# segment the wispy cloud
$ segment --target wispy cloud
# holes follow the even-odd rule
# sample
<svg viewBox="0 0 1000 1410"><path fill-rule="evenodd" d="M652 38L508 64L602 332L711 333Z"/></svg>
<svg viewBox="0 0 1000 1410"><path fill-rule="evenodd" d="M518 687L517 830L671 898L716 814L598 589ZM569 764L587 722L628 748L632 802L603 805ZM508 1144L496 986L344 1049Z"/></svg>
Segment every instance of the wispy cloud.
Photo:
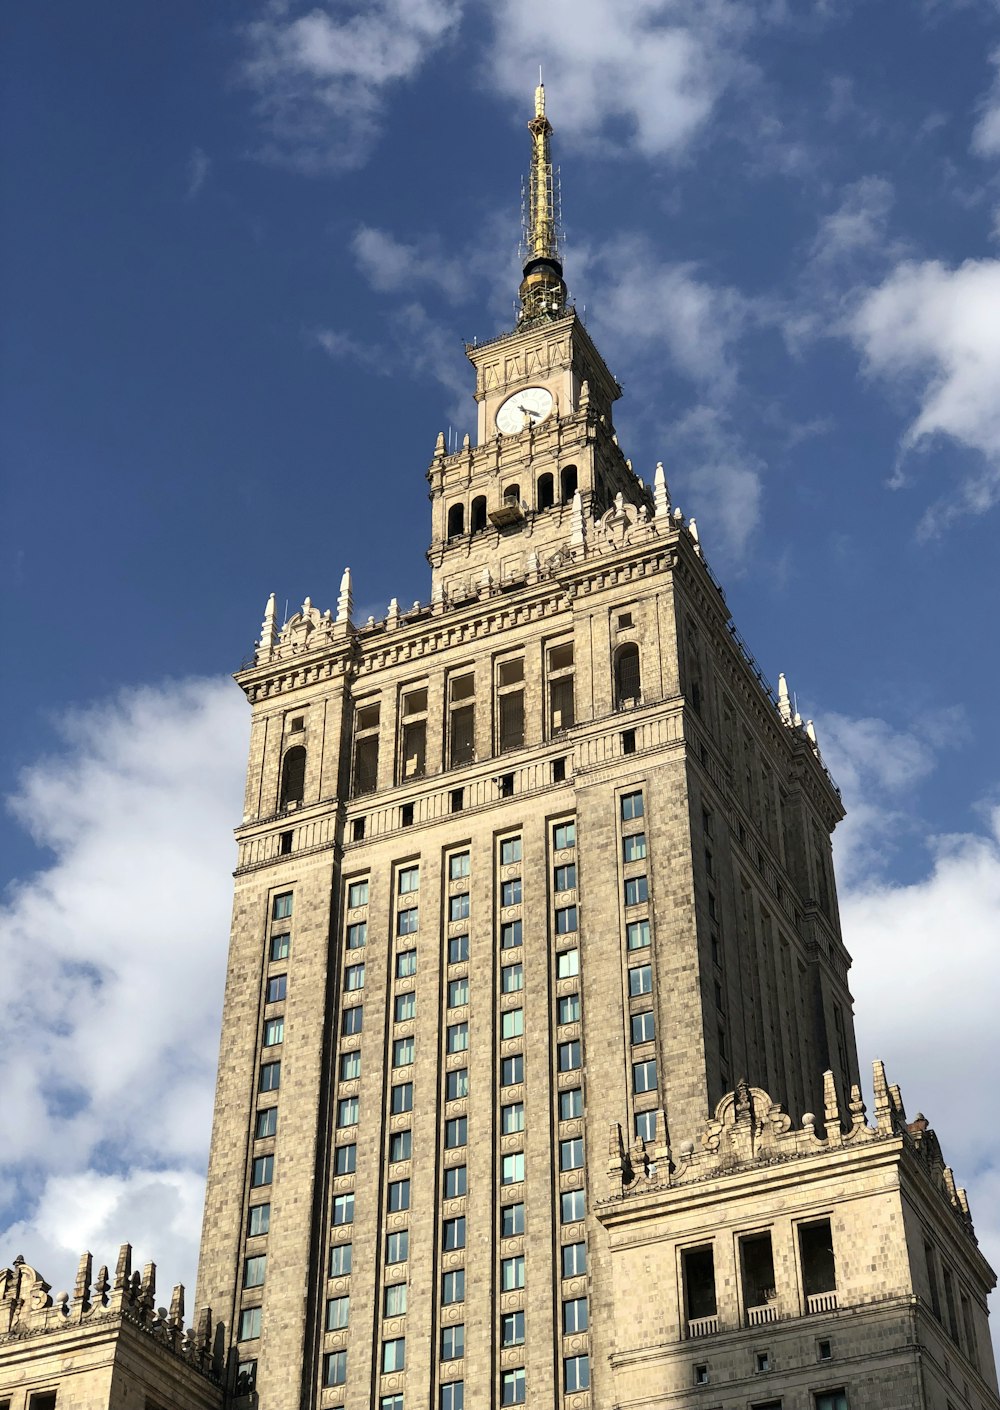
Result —
<svg viewBox="0 0 1000 1410"><path fill-rule="evenodd" d="M415 76L433 52L453 36L462 15L462 0L371 0L364 6L304 4L297 0L269 0L259 17L245 26L247 55L243 68L244 79L256 94L258 111L266 134L261 156L309 172L354 168L364 163L379 134L390 88Z"/></svg>
<svg viewBox="0 0 1000 1410"><path fill-rule="evenodd" d="M982 157L992 157L1000 155L1000 47L991 54L991 59L996 71L991 89L980 104L979 117L972 134L972 150Z"/></svg>
<svg viewBox="0 0 1000 1410"><path fill-rule="evenodd" d="M202 148L196 146L189 158L187 168L187 181L186 196L188 200L193 200L200 193L208 178L211 168L211 160Z"/></svg>
<svg viewBox="0 0 1000 1410"><path fill-rule="evenodd" d="M13 885L4 899L0 983L6 1038L0 1057L4 1097L0 1119L0 1242L71 1259L88 1245L104 1246L157 1233L155 1247L144 1245L172 1276L191 1280L210 1116L228 923L232 824L239 815L247 723L246 705L230 681L190 681L123 693L109 702L63 716L58 750L25 771L9 807L47 855L41 870Z"/></svg>

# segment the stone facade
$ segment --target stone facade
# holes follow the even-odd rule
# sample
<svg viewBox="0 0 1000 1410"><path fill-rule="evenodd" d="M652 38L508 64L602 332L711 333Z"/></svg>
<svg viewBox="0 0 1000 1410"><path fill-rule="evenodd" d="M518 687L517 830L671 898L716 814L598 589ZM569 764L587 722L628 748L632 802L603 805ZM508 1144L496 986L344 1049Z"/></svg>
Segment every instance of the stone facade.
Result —
<svg viewBox="0 0 1000 1410"><path fill-rule="evenodd" d="M169 1308L156 1308L156 1265L132 1273L130 1246L122 1246L113 1279L103 1266L94 1280L91 1254L82 1255L72 1297L66 1291L52 1298L50 1285L20 1257L11 1268L0 1270L0 1407L4 1410L219 1410L223 1399L209 1311L204 1309L195 1328L184 1326L184 1288L178 1284L173 1290Z"/></svg>

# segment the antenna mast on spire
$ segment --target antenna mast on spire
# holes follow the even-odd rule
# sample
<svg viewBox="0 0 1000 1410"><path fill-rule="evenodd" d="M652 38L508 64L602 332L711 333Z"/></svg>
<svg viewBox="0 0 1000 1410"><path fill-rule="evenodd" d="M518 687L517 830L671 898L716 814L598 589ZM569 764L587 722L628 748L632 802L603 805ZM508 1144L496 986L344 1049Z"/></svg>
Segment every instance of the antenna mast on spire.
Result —
<svg viewBox="0 0 1000 1410"><path fill-rule="evenodd" d="M528 125L532 140L532 153L526 201L522 194L523 247L525 257L524 276L520 289L521 309L518 322L522 324L544 318L549 319L561 316L566 310L566 291L559 254L559 234L556 187L551 158L550 139L553 130L545 111L545 92L540 69L538 86L535 93L535 115Z"/></svg>

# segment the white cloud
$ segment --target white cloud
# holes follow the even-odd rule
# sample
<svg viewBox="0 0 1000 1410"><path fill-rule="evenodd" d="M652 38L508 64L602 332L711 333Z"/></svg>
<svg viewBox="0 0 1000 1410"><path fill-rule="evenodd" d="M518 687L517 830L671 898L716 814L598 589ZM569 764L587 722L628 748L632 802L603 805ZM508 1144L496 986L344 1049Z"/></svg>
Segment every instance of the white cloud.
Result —
<svg viewBox="0 0 1000 1410"><path fill-rule="evenodd" d="M309 171L351 168L362 165L379 133L388 89L415 76L431 54L454 34L462 13L461 0L372 0L343 16L343 6L302 5L298 0L269 0L261 17L244 27L248 50L243 76L256 93L259 112L269 136L261 155Z"/></svg>
<svg viewBox="0 0 1000 1410"><path fill-rule="evenodd" d="M883 253L887 243L886 235L887 219L894 200L894 191L891 183L882 177L867 175L843 189L839 207L820 219L811 257L824 266L850 259L872 250Z"/></svg>
<svg viewBox="0 0 1000 1410"><path fill-rule="evenodd" d="M761 463L749 451L722 413L704 404L694 407L667 430L666 441L671 475L681 474L685 491L682 507L698 519L700 536L707 558L714 563L731 563L742 558L749 538L759 522L762 498ZM677 484L671 481L671 493L677 500Z"/></svg>
<svg viewBox="0 0 1000 1410"><path fill-rule="evenodd" d="M938 261L904 261L863 298L846 325L848 333L862 354L868 373L895 385L918 403L917 412L901 440L901 454L926 447L936 438L945 436L977 454L975 466L962 472L952 494L928 511L921 529L931 534L960 514L983 513L1000 499L1000 323L1000 260L982 259L950 268Z"/></svg>
<svg viewBox="0 0 1000 1410"><path fill-rule="evenodd" d="M561 137L580 144L615 149L630 148L651 159L680 155L705 125L721 93L745 68L738 51L759 6L727 0L553 0L541 6L534 0L509 0L496 10L494 45L488 56L488 79L523 108L530 99L527 65L536 57L543 62L546 85L553 95L553 118Z"/></svg>
<svg viewBox="0 0 1000 1410"><path fill-rule="evenodd" d="M183 681L123 693L108 702L69 714L59 722L60 749L24 771L10 807L50 859L33 875L9 888L3 909L0 999L6 1018L0 1061L0 1224L5 1248L16 1237L30 1261L36 1247L64 1250L68 1267L88 1243L143 1242L169 1278L189 1278L208 1140L231 900L232 826L239 818L249 710L231 681ZM53 1267L49 1279L71 1278Z"/></svg>
<svg viewBox="0 0 1000 1410"><path fill-rule="evenodd" d="M201 147L196 147L189 158L187 170L187 199L192 200L199 194L207 179L211 169L211 160Z"/></svg>
<svg viewBox="0 0 1000 1410"><path fill-rule="evenodd" d="M374 290L381 292L394 292L402 289L411 290L418 283L429 284L452 301L458 301L469 294L461 273L461 261L445 254L437 237L427 237L421 241L408 244L402 242L385 230L361 225L352 239L351 248L360 271Z"/></svg>
<svg viewBox="0 0 1000 1410"><path fill-rule="evenodd" d="M997 70L991 90L981 105L979 119L972 133L972 150L982 157L992 157L1000 155L1000 47L991 54L991 61Z"/></svg>

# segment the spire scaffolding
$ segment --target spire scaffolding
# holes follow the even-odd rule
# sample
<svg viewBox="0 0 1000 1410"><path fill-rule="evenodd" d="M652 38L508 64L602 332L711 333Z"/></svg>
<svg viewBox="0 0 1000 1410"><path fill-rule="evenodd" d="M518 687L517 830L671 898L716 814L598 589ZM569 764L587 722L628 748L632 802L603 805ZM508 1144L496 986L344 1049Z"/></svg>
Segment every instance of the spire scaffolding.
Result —
<svg viewBox="0 0 1000 1410"><path fill-rule="evenodd" d="M541 79L535 92L535 115L527 125L532 139L532 152L526 201L523 206L523 242L525 254L524 275L519 291L521 305L518 324L560 317L566 309L566 291L559 254L559 234L557 184L551 160L550 139L553 130L545 112L545 90Z"/></svg>

